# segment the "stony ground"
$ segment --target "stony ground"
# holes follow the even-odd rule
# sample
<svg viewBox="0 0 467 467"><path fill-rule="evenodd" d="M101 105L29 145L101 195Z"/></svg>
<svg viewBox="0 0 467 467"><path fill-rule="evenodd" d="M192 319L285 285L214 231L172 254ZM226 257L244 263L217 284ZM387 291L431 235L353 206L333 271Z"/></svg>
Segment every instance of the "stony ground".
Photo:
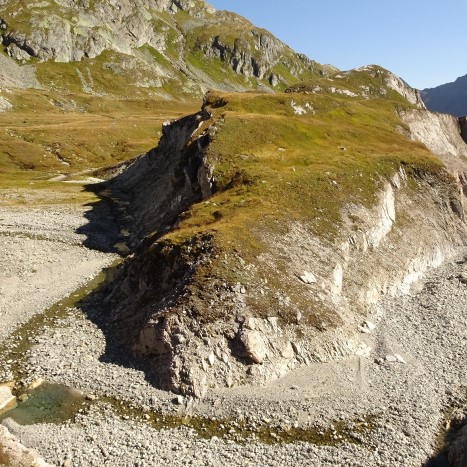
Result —
<svg viewBox="0 0 467 467"><path fill-rule="evenodd" d="M111 255L85 248L83 244L87 235L78 232L83 223L85 212L90 209L77 206L62 206L56 205L32 209L25 207L3 207L0 213L0 269L2 273L0 281L0 317L2 324L0 328L0 342L19 324L25 322L33 315L45 309L90 280L112 261Z"/></svg>
<svg viewBox="0 0 467 467"><path fill-rule="evenodd" d="M112 339L98 293L81 307L69 306L54 320L28 334L28 343L11 363L2 362L4 374L22 367L25 381L41 378L82 390L90 400L79 415L61 424L40 424L21 426L9 418L2 422L27 446L37 449L49 463L56 465L95 466L151 466L156 465L185 466L282 466L286 465L347 466L421 466L431 457L441 439L443 423L451 408L466 403L467 369L467 285L461 281L466 265L461 256L434 271L409 296L383 301L368 319L375 327L361 336L373 350L368 357L311 366L291 372L287 377L260 388L213 389L201 403L180 398L152 387L145 368L127 359ZM114 256L83 247L83 237L76 233L83 220L83 211L62 207L39 212L17 209L1 211L2 269L8 273L1 280L2 298L0 340L15 346L8 336L15 327L21 336L21 323L94 275L102 267L114 260ZM42 270L45 279L36 288L34 278ZM90 266L79 276L79 264ZM443 458L438 458L432 465L443 465ZM304 441L289 443L294 438Z"/></svg>

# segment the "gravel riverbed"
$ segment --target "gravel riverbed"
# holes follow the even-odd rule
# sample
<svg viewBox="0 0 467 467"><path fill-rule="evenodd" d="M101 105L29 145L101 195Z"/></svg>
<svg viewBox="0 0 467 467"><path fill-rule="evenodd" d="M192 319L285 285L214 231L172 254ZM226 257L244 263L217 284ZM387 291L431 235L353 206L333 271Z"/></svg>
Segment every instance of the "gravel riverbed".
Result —
<svg viewBox="0 0 467 467"><path fill-rule="evenodd" d="M28 381L39 378L82 390L93 402L72 420L57 424L46 423L22 426L10 419L2 421L25 445L35 448L50 464L81 466L185 466L283 466L287 465L346 466L422 466L434 453L439 444L445 419L451 407L466 404L467 370L467 286L462 279L466 266L462 256L432 271L409 296L382 300L368 319L374 326L370 333L361 335L372 349L369 356L337 362L317 364L293 371L283 378L260 388L212 389L203 401L187 400L154 388L144 367L128 359L110 338L98 297L85 308L67 307L61 317L30 335L30 344L18 358ZM18 276L23 288L34 262L36 271L54 255L43 248L44 242L64 242L63 249L76 243L76 258L95 265L74 282L67 282L75 275L72 268L66 276L52 276L49 285L55 290L57 282L67 283L66 293L114 260L115 256L86 249L74 233L68 238L59 233L60 239L29 238L8 235L4 261L11 269L21 262L21 270L10 269L10 277ZM28 317L45 307L58 296L51 294L29 309L25 318L9 317L0 337L8 344L8 334ZM314 441L289 443L286 434L300 431ZM77 219L64 222L63 230L75 232ZM237 435L247 427L250 434L246 440ZM156 422L163 414L171 418L171 423ZM35 257L29 253L37 250L39 244L44 256ZM206 428L194 427L201 420L206 421ZM2 226L2 236L13 231ZM31 289L26 292L33 298L37 292ZM433 465L443 465L441 458Z"/></svg>

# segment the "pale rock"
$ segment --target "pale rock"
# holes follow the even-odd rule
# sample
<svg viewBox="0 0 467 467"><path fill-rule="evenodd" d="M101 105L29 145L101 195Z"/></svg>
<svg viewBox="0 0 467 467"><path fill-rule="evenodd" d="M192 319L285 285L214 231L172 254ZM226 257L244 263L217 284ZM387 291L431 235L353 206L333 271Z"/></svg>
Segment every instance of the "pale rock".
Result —
<svg viewBox="0 0 467 467"><path fill-rule="evenodd" d="M1 96L0 97L0 112L6 111L9 110L13 107L11 103L5 98Z"/></svg>
<svg viewBox="0 0 467 467"><path fill-rule="evenodd" d="M0 413L7 411L14 408L17 404L16 401L16 397L12 394L11 390L8 386L4 385L0 386Z"/></svg>
<svg viewBox="0 0 467 467"><path fill-rule="evenodd" d="M308 271L304 271L300 276L299 274L299 278L303 283L308 284L313 284L317 282L317 280L313 273L312 273Z"/></svg>
<svg viewBox="0 0 467 467"><path fill-rule="evenodd" d="M395 357L397 362L404 364L406 364L407 363L404 358L400 355L398 354L394 354L394 358Z"/></svg>
<svg viewBox="0 0 467 467"><path fill-rule="evenodd" d="M30 390L36 389L44 383L44 379L42 378L38 378L32 382L28 387L27 389Z"/></svg>
<svg viewBox="0 0 467 467"><path fill-rule="evenodd" d="M343 269L342 264L338 263L333 270L332 285L331 290L332 294L337 296L341 295L342 291L343 283Z"/></svg>
<svg viewBox="0 0 467 467"><path fill-rule="evenodd" d="M360 327L360 331L363 333L369 334L370 333L376 328L375 324L370 321L365 321Z"/></svg>
<svg viewBox="0 0 467 467"><path fill-rule="evenodd" d="M213 365L216 359L216 358L213 352L211 352L208 357L208 361L211 366Z"/></svg>
<svg viewBox="0 0 467 467"><path fill-rule="evenodd" d="M258 331L244 329L240 335L240 340L244 346L245 352L245 356L249 358L255 363L262 364L267 355L267 348L262 334Z"/></svg>
<svg viewBox="0 0 467 467"><path fill-rule="evenodd" d="M26 51L18 47L15 43L10 43L12 44L9 44L6 50L8 55L13 58L19 61L28 61L32 58L31 57Z"/></svg>
<svg viewBox="0 0 467 467"><path fill-rule="evenodd" d="M172 402L177 405L182 405L184 402L184 397L180 395L177 395L176 397L172 399Z"/></svg>
<svg viewBox="0 0 467 467"><path fill-rule="evenodd" d="M294 351L291 343L289 342L287 342L285 346L281 351L282 358L291 359L294 357Z"/></svg>
<svg viewBox="0 0 467 467"><path fill-rule="evenodd" d="M380 213L380 217L374 227L367 233L367 242L370 248L376 248L386 237L391 230L396 218L395 205L395 198L394 191L390 183L386 183L385 188L379 201L380 207L379 211Z"/></svg>
<svg viewBox="0 0 467 467"><path fill-rule="evenodd" d="M43 458L40 457L37 451L30 449L25 446L13 435L9 431L6 427L0 424L0 443L1 463L6 465L17 466L46 467L52 467L52 465L45 462Z"/></svg>

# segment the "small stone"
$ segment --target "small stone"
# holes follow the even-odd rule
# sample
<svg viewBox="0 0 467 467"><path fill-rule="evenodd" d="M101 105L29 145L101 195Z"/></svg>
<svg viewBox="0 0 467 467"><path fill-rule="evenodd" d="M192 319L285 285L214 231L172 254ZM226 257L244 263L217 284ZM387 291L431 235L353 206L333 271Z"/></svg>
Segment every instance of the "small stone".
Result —
<svg viewBox="0 0 467 467"><path fill-rule="evenodd" d="M397 362L405 364L407 363L404 358L400 355L398 354L394 354L394 358L395 357Z"/></svg>
<svg viewBox="0 0 467 467"><path fill-rule="evenodd" d="M29 399L29 396L26 394L21 394L17 399L19 400L17 401L24 402Z"/></svg>
<svg viewBox="0 0 467 467"><path fill-rule="evenodd" d="M300 276L299 274L299 278L303 283L308 284L312 284L317 282L317 280L313 273L312 273L308 271L304 271Z"/></svg>
<svg viewBox="0 0 467 467"><path fill-rule="evenodd" d="M208 357L208 361L211 366L214 364L216 358L213 352L211 352Z"/></svg>
<svg viewBox="0 0 467 467"><path fill-rule="evenodd" d="M172 399L172 403L176 404L177 405L182 405L184 402L184 397L180 395L177 395L176 397Z"/></svg>
<svg viewBox="0 0 467 467"><path fill-rule="evenodd" d="M392 363L397 362L397 358L393 355L386 355L386 358L385 356L386 361Z"/></svg>
<svg viewBox="0 0 467 467"><path fill-rule="evenodd" d="M376 325L370 321L366 321L361 325L360 330L363 333L370 334L376 327Z"/></svg>
<svg viewBox="0 0 467 467"><path fill-rule="evenodd" d="M85 397L85 399L89 401L93 401L97 399L97 396L93 394L87 394Z"/></svg>

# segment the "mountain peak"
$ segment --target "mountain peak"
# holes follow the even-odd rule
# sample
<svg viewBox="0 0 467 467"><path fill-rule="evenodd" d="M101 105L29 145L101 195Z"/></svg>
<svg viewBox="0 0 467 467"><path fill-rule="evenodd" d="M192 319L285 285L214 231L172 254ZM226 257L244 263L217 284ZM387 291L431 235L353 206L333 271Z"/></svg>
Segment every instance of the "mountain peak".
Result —
<svg viewBox="0 0 467 467"><path fill-rule="evenodd" d="M458 116L463 116L467 115L467 75L459 77L453 82L448 83L432 88L427 88L421 91L421 95L428 109L434 111L452 114Z"/></svg>

